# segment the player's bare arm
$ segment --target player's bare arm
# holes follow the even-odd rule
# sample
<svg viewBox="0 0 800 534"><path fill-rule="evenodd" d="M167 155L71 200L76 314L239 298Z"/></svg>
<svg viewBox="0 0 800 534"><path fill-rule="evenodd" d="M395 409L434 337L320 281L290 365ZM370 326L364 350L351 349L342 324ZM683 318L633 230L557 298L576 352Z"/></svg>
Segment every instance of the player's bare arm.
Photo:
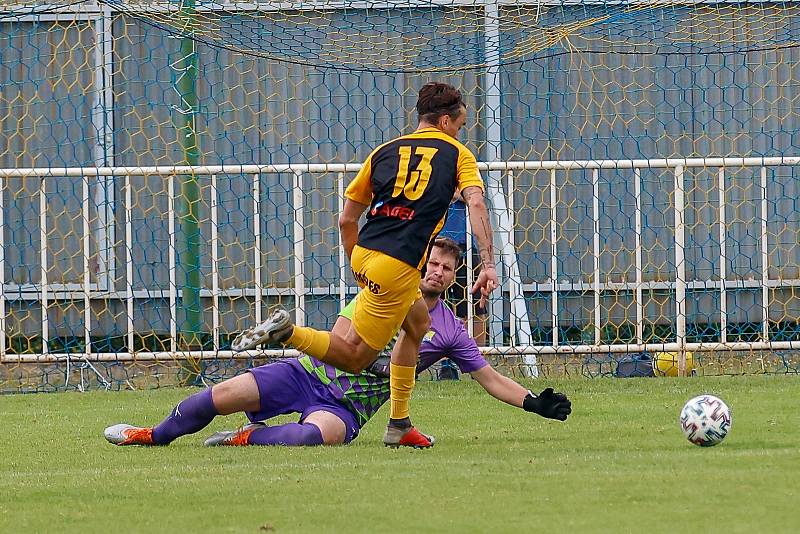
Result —
<svg viewBox="0 0 800 534"><path fill-rule="evenodd" d="M481 296L479 305L484 306L489 295L499 284L494 257L493 236L483 190L475 185L466 188L461 192L468 209L468 214L473 233L478 244L479 253L481 258L481 270L472 288L472 292L480 290Z"/></svg>
<svg viewBox="0 0 800 534"><path fill-rule="evenodd" d="M361 216L368 207L367 205L349 199L345 199L343 210L339 217L338 225L340 230L341 241L348 258L350 258L353 250L357 243L358 237L358 222Z"/></svg>

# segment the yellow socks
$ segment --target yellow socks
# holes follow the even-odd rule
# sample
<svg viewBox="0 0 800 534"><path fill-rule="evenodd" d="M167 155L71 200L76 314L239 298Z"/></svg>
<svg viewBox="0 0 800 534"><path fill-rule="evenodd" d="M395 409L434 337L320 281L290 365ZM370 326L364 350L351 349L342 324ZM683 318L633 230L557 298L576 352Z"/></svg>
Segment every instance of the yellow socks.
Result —
<svg viewBox="0 0 800 534"><path fill-rule="evenodd" d="M292 334L286 342L288 344L295 348L299 351L318 359L323 360L330 346L330 332L320 331L307 327L294 326Z"/></svg>
<svg viewBox="0 0 800 534"><path fill-rule="evenodd" d="M391 398L390 419L403 419L409 417L409 401L415 385L416 367L402 366L390 363L390 388Z"/></svg>

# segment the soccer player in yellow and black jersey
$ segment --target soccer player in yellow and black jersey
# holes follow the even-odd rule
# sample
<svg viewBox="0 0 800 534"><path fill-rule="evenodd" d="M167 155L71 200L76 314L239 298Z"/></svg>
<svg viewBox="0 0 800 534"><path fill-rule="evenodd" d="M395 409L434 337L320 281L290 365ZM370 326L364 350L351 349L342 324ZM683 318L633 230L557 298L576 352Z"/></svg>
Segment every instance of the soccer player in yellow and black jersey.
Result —
<svg viewBox="0 0 800 534"><path fill-rule="evenodd" d="M400 336L392 351L390 379L391 413L384 441L389 446L431 447L435 439L416 430L410 422L408 405L415 382L415 371L420 345L430 326L430 316L419 289L421 273L434 239L444 225L449 205L455 194L460 193L468 207L469 217L483 263L472 291L480 290L482 304L498 283L492 248L492 233L484 200L484 187L474 155L455 138L466 121L466 108L459 90L445 83L428 83L420 91L417 103L419 125L416 131L383 144L372 152L345 193L346 201L339 222L343 245L349 257L354 276L362 289L357 296L351 325L345 336L292 325L287 312L278 310L263 324L242 333L233 343L234 350L245 350L268 341L282 342L322 361L348 372L359 373L371 363L401 326ZM359 232L358 220L366 210L366 222Z"/></svg>

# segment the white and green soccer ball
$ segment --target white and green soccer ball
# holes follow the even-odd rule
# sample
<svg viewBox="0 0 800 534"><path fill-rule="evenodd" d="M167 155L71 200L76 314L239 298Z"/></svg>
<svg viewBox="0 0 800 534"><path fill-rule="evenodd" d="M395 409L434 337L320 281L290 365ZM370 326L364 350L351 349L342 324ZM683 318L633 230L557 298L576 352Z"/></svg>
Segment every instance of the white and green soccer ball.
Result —
<svg viewBox="0 0 800 534"><path fill-rule="evenodd" d="M684 406L680 415L680 423L683 433L690 442L703 447L708 447L716 445L722 441L729 432L732 421L730 409L721 399L713 395L705 394L690 399Z"/></svg>

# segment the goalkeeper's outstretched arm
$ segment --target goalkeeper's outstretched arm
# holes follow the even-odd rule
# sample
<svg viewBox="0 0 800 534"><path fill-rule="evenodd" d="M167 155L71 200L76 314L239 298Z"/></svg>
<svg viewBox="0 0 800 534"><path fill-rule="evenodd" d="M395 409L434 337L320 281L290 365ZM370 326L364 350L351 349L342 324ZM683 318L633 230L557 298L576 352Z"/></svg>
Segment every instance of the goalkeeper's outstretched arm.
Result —
<svg viewBox="0 0 800 534"><path fill-rule="evenodd" d="M537 395L531 392L513 380L502 375L490 366L490 364L470 374L492 396L511 405L536 413L544 417L564 421L571 412L571 403L564 393L554 392L552 388L547 388Z"/></svg>

